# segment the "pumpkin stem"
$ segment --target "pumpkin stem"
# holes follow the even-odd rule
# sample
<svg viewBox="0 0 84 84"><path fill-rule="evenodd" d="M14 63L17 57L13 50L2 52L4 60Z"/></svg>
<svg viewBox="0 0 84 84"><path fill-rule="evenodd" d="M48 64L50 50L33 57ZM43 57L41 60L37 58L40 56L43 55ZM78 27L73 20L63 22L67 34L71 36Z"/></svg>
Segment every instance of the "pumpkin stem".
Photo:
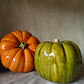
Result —
<svg viewBox="0 0 84 84"><path fill-rule="evenodd" d="M19 46L20 48L25 49L27 46L27 44L23 41L22 41Z"/></svg>
<svg viewBox="0 0 84 84"><path fill-rule="evenodd" d="M53 43L59 43L60 42L59 39L54 39Z"/></svg>

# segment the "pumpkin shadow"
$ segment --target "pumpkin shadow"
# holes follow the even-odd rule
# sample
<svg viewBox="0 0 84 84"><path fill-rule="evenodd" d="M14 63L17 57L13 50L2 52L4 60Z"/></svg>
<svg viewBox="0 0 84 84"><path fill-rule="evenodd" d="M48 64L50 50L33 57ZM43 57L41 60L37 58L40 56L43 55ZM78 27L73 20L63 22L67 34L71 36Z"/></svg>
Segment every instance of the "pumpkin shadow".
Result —
<svg viewBox="0 0 84 84"><path fill-rule="evenodd" d="M80 79L84 80L84 65L83 65L80 72L80 76L79 76L78 80L82 80Z"/></svg>
<svg viewBox="0 0 84 84"><path fill-rule="evenodd" d="M81 81L79 80L84 80L84 66L82 66L81 69L80 74L78 78L74 80L74 82Z"/></svg>
<svg viewBox="0 0 84 84"><path fill-rule="evenodd" d="M2 73L9 72L9 70L4 67L3 66L0 61L0 75Z"/></svg>

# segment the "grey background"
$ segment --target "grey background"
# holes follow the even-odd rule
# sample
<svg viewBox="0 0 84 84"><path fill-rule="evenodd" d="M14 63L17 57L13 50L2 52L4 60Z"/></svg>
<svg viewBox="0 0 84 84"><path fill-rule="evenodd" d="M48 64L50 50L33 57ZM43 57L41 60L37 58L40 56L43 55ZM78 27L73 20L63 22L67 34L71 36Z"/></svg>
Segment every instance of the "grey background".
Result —
<svg viewBox="0 0 84 84"><path fill-rule="evenodd" d="M11 32L11 31L18 30L26 30L30 32L38 38L41 42L44 41L53 41L53 39L57 38L61 40L70 40L76 43L79 47L81 51L83 60L83 65L84 63L84 0L0 0L0 39L5 35Z"/></svg>

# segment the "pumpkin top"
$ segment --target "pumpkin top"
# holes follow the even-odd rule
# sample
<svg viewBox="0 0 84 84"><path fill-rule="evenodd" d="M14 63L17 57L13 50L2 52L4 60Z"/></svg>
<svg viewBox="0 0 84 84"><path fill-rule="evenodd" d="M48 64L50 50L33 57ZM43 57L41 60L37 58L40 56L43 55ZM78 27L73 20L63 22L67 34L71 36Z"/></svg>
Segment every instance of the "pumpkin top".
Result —
<svg viewBox="0 0 84 84"><path fill-rule="evenodd" d="M61 41L58 39L54 39L53 43L59 43Z"/></svg>

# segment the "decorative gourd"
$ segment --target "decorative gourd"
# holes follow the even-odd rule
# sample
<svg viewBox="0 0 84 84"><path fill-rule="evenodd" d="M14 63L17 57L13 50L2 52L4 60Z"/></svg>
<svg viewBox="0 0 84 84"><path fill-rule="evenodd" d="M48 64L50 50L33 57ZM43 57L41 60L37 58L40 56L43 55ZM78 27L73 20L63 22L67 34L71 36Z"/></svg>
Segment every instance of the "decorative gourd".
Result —
<svg viewBox="0 0 84 84"><path fill-rule="evenodd" d="M50 81L60 83L66 83L74 81L79 75L80 69L81 63L82 65L82 60L81 53L77 45L71 41L67 41L59 42L59 40L55 39L54 42L41 42L36 49L35 54L35 66L37 73L45 79L49 80Z"/></svg>
<svg viewBox="0 0 84 84"><path fill-rule="evenodd" d="M1 39L0 45L1 57L1 61L4 67L8 68L9 69L14 72L28 72L32 70L33 68L34 70L34 60L35 50L38 44L39 44L39 40L31 34L29 32L25 31L21 31L17 30L18 31L14 31L9 34L8 34Z"/></svg>

